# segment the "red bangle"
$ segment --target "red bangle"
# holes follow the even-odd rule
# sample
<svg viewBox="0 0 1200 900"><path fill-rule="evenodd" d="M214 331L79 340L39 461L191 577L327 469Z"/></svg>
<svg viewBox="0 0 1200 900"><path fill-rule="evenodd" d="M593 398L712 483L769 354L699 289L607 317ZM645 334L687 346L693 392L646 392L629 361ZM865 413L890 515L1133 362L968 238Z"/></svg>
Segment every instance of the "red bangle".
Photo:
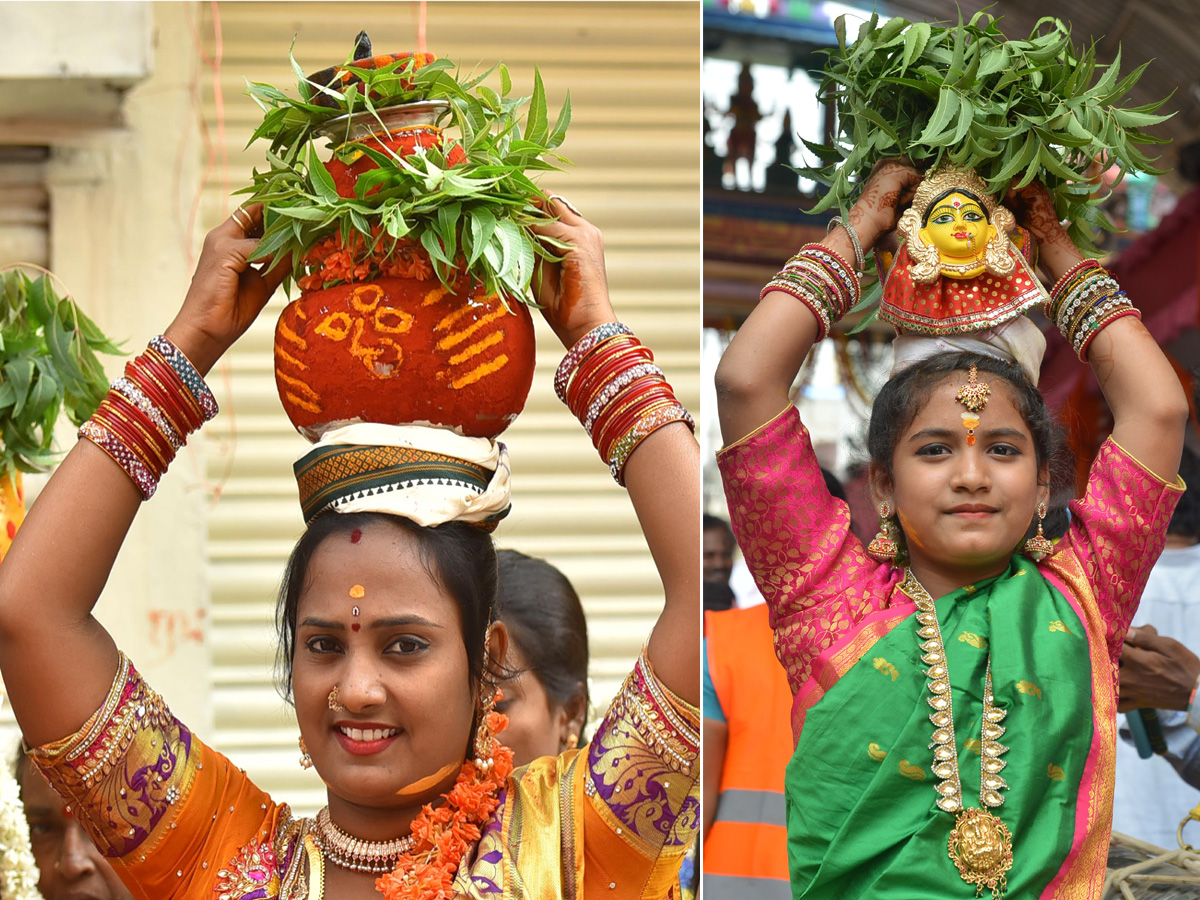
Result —
<svg viewBox="0 0 1200 900"><path fill-rule="evenodd" d="M134 406L122 395L115 391L110 393L106 399L112 413L121 419L128 422L138 431L144 435L143 439L154 452L160 461L164 472L175 454L169 443L149 418Z"/></svg>
<svg viewBox="0 0 1200 900"><path fill-rule="evenodd" d="M587 411L601 394L624 373L645 365L653 365L651 357L647 354L639 353L628 353L612 361L581 384L579 391L568 391L568 405L574 415L582 421Z"/></svg>
<svg viewBox="0 0 1200 900"><path fill-rule="evenodd" d="M621 392L597 418L592 427L593 444L598 451L606 443L605 438L612 430L613 422L622 420L636 406L648 404L660 393L669 395L665 381L658 375L636 383L636 388Z"/></svg>
<svg viewBox="0 0 1200 900"><path fill-rule="evenodd" d="M652 359L650 352L640 344L635 343L612 348L608 352L587 358L580 365L566 392L566 400L568 407L578 419L590 403L601 386L609 381L621 369Z"/></svg>

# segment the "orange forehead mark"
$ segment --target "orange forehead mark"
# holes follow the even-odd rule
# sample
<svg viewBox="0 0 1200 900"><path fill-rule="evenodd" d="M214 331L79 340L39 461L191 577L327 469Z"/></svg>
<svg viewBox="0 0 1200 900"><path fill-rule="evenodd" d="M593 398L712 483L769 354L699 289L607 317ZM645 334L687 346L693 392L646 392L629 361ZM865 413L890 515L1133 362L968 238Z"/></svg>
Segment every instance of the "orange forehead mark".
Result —
<svg viewBox="0 0 1200 900"><path fill-rule="evenodd" d="M365 590L361 584L354 584L349 590L349 596L354 599L362 599L365 595Z"/></svg>

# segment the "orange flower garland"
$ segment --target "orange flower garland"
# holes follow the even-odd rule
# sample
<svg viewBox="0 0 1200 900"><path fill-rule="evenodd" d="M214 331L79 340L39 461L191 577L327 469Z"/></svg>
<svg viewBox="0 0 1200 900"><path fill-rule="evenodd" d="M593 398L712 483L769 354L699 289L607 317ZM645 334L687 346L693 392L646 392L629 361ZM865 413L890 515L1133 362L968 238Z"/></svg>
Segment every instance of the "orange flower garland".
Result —
<svg viewBox="0 0 1200 900"><path fill-rule="evenodd" d="M490 755L494 763L488 770L480 769L472 759L464 762L455 784L437 808L428 803L412 824L411 833L418 841L413 850L399 856L394 871L377 879L376 886L386 900L450 900L453 896L453 882L463 856L481 839L483 826L499 805L499 791L513 768L513 751L495 739L495 735L507 727L508 719L504 714L492 710L486 717L486 724L492 735Z"/></svg>
<svg viewBox="0 0 1200 900"><path fill-rule="evenodd" d="M372 227L374 246L367 249L362 233L351 232L348 242L344 242L340 234L334 234L317 243L305 256L304 260L310 272L298 279L297 284L302 291L318 290L344 283L364 282L377 277L405 277L428 281L433 275L433 268L426 251L412 240L402 239L393 243L392 238L382 235L382 227L377 223Z"/></svg>

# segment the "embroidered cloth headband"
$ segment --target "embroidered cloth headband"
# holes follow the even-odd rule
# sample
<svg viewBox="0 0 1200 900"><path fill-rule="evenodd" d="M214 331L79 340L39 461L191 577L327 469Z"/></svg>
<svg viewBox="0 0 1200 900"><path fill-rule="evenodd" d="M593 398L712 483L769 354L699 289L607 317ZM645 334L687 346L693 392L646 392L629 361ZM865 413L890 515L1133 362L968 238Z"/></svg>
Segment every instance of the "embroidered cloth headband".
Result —
<svg viewBox="0 0 1200 900"><path fill-rule="evenodd" d="M1039 329L1027 317L1021 316L996 327L972 334L952 334L933 336L914 334L899 335L893 340L894 360L892 374L894 376L919 360L944 352L974 352L984 354L1020 366L1033 385L1037 384L1046 345L1045 338Z"/></svg>
<svg viewBox="0 0 1200 900"><path fill-rule="evenodd" d="M294 464L303 516L307 524L321 512L331 508L341 513L375 512L402 516L426 527L453 521L465 521L491 532L510 509L510 472L507 451L502 443L485 438L467 438L443 429L421 426L395 426L365 423L334 429Z"/></svg>

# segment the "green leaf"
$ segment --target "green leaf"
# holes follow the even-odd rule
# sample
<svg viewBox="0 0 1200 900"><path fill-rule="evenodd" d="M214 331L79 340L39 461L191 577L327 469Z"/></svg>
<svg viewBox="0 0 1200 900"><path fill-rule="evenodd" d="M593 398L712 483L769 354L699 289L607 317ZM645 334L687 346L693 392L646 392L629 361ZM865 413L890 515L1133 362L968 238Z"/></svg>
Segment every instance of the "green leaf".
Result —
<svg viewBox="0 0 1200 900"><path fill-rule="evenodd" d="M319 159L313 146L309 145L308 149L307 166L309 181L318 194L321 200L325 202L336 202L339 198L334 180Z"/></svg>
<svg viewBox="0 0 1200 900"><path fill-rule="evenodd" d="M846 50L846 29L845 14L841 14L834 19L834 28L839 48L844 54Z"/></svg>
<svg viewBox="0 0 1200 900"><path fill-rule="evenodd" d="M911 25L905 33L905 47L902 62L901 72L905 71L914 61L920 57L929 39L931 28L928 23L921 22Z"/></svg>
<svg viewBox="0 0 1200 900"><path fill-rule="evenodd" d="M957 114L961 106L959 95L952 88L944 87L940 89L938 103L924 131L916 138L917 142L928 145L944 135L951 121Z"/></svg>
<svg viewBox="0 0 1200 900"><path fill-rule="evenodd" d="M3 376L5 380L12 383L15 399L13 410L13 416L19 416L24 408L30 389L35 368L32 359L25 357L11 360L3 366Z"/></svg>
<svg viewBox="0 0 1200 900"><path fill-rule="evenodd" d="M501 80L501 96L506 97L512 92L512 80L507 66L502 63L498 67Z"/></svg>

